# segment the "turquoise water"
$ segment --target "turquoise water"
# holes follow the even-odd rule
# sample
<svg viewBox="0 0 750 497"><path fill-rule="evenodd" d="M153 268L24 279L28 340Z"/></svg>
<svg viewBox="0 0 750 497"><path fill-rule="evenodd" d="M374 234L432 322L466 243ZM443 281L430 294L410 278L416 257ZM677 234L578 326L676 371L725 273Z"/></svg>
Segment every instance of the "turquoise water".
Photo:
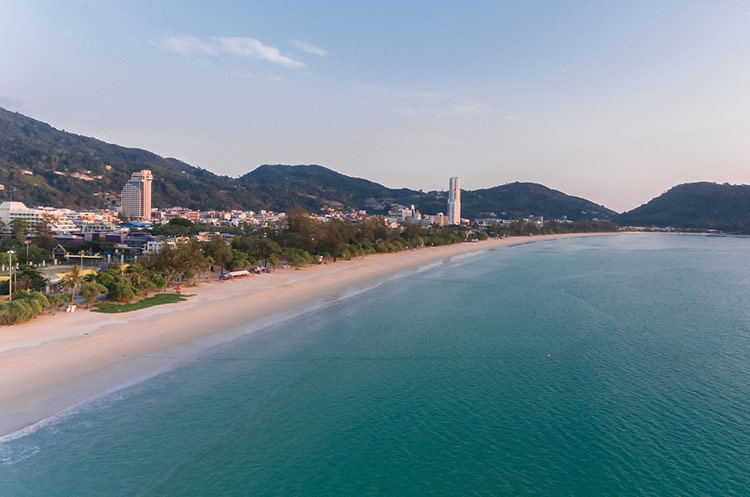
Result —
<svg viewBox="0 0 750 497"><path fill-rule="evenodd" d="M88 405L25 436L0 445L0 496L366 495L603 495L714 496L750 495L750 239L659 235L635 235L541 242L454 261L402 279L204 353L175 370Z"/></svg>

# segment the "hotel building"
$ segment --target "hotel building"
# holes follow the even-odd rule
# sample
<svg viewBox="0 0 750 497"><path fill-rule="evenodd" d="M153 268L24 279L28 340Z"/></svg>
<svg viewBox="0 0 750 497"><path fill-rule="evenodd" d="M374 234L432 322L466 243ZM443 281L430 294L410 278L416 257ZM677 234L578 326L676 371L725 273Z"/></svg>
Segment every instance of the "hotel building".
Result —
<svg viewBox="0 0 750 497"><path fill-rule="evenodd" d="M43 222L48 224L48 228L55 234L60 234L73 232L77 231L77 228L70 218L71 211L66 209L44 208L29 208L24 203L15 201L3 201L0 205L0 219L4 225L4 233L10 233L12 229L12 224L14 220L19 219L24 220L29 228L33 229Z"/></svg>
<svg viewBox="0 0 750 497"><path fill-rule="evenodd" d="M130 179L122 190L121 199L121 212L127 219L140 220L150 220L151 214L151 190L153 178L152 174L150 170L142 170L133 173Z"/></svg>
<svg viewBox="0 0 750 497"><path fill-rule="evenodd" d="M448 220L449 224L461 224L461 216L460 183L458 177L451 177L449 183L448 210Z"/></svg>

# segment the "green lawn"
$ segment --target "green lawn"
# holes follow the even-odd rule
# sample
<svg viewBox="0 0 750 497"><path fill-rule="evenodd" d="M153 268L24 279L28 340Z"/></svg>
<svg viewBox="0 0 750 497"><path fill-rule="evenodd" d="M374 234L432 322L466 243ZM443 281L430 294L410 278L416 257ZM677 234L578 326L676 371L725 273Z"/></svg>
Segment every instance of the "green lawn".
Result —
<svg viewBox="0 0 750 497"><path fill-rule="evenodd" d="M134 311L158 305L174 303L185 301L187 297L194 296L186 294L163 293L132 303L123 304L109 303L100 303L95 305L91 312L110 313L121 313Z"/></svg>

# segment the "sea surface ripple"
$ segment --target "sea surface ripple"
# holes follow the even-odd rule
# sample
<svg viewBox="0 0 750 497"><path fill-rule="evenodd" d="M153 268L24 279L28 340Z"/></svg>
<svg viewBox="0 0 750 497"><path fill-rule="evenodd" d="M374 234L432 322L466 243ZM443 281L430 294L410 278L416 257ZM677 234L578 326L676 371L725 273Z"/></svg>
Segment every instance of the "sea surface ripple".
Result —
<svg viewBox="0 0 750 497"><path fill-rule="evenodd" d="M0 496L140 495L147 496L258 495L548 495L748 496L750 487L750 239L668 235L630 235L540 242L441 264L200 354L174 370L91 403L44 424L30 434L0 443Z"/></svg>

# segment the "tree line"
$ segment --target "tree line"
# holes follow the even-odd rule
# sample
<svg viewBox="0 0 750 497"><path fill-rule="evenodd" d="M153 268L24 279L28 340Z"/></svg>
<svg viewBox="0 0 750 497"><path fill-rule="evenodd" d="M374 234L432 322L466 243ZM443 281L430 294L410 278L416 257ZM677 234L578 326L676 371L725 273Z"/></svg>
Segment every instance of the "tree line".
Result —
<svg viewBox="0 0 750 497"><path fill-rule="evenodd" d="M308 264L356 258L375 253L385 253L430 246L445 245L493 237L564 233L617 231L617 226L608 222L579 221L566 223L550 221L540 226L534 223L516 222L508 226L497 225L488 227L486 233L464 226L449 226L428 228L415 224L392 227L381 217L371 217L355 222L338 219L320 222L310 217L305 211L297 209L289 212L284 223L275 226L256 228L249 225L238 227L226 227L206 241L198 241L191 236L209 227L183 219L173 219L167 224L154 227L152 233L186 237L185 243L166 244L160 252L145 254L129 265L103 265L96 273L84 274L78 266L72 266L59 285L66 292L52 295L42 294L46 281L37 267L31 265L35 257L45 257L52 238L43 224L37 227L33 243L28 244L29 256L24 258L29 234L28 225L14 222L11 235L2 240L2 262L7 263L7 249L15 249L22 264L17 271L12 302L0 304L0 320L8 325L31 319L48 309L52 313L68 303L80 302L89 307L103 298L118 302L128 302L168 288L173 285L193 286L209 278L209 274L256 267L269 268L281 264L298 267ZM5 281L0 287L7 294L9 284Z"/></svg>

